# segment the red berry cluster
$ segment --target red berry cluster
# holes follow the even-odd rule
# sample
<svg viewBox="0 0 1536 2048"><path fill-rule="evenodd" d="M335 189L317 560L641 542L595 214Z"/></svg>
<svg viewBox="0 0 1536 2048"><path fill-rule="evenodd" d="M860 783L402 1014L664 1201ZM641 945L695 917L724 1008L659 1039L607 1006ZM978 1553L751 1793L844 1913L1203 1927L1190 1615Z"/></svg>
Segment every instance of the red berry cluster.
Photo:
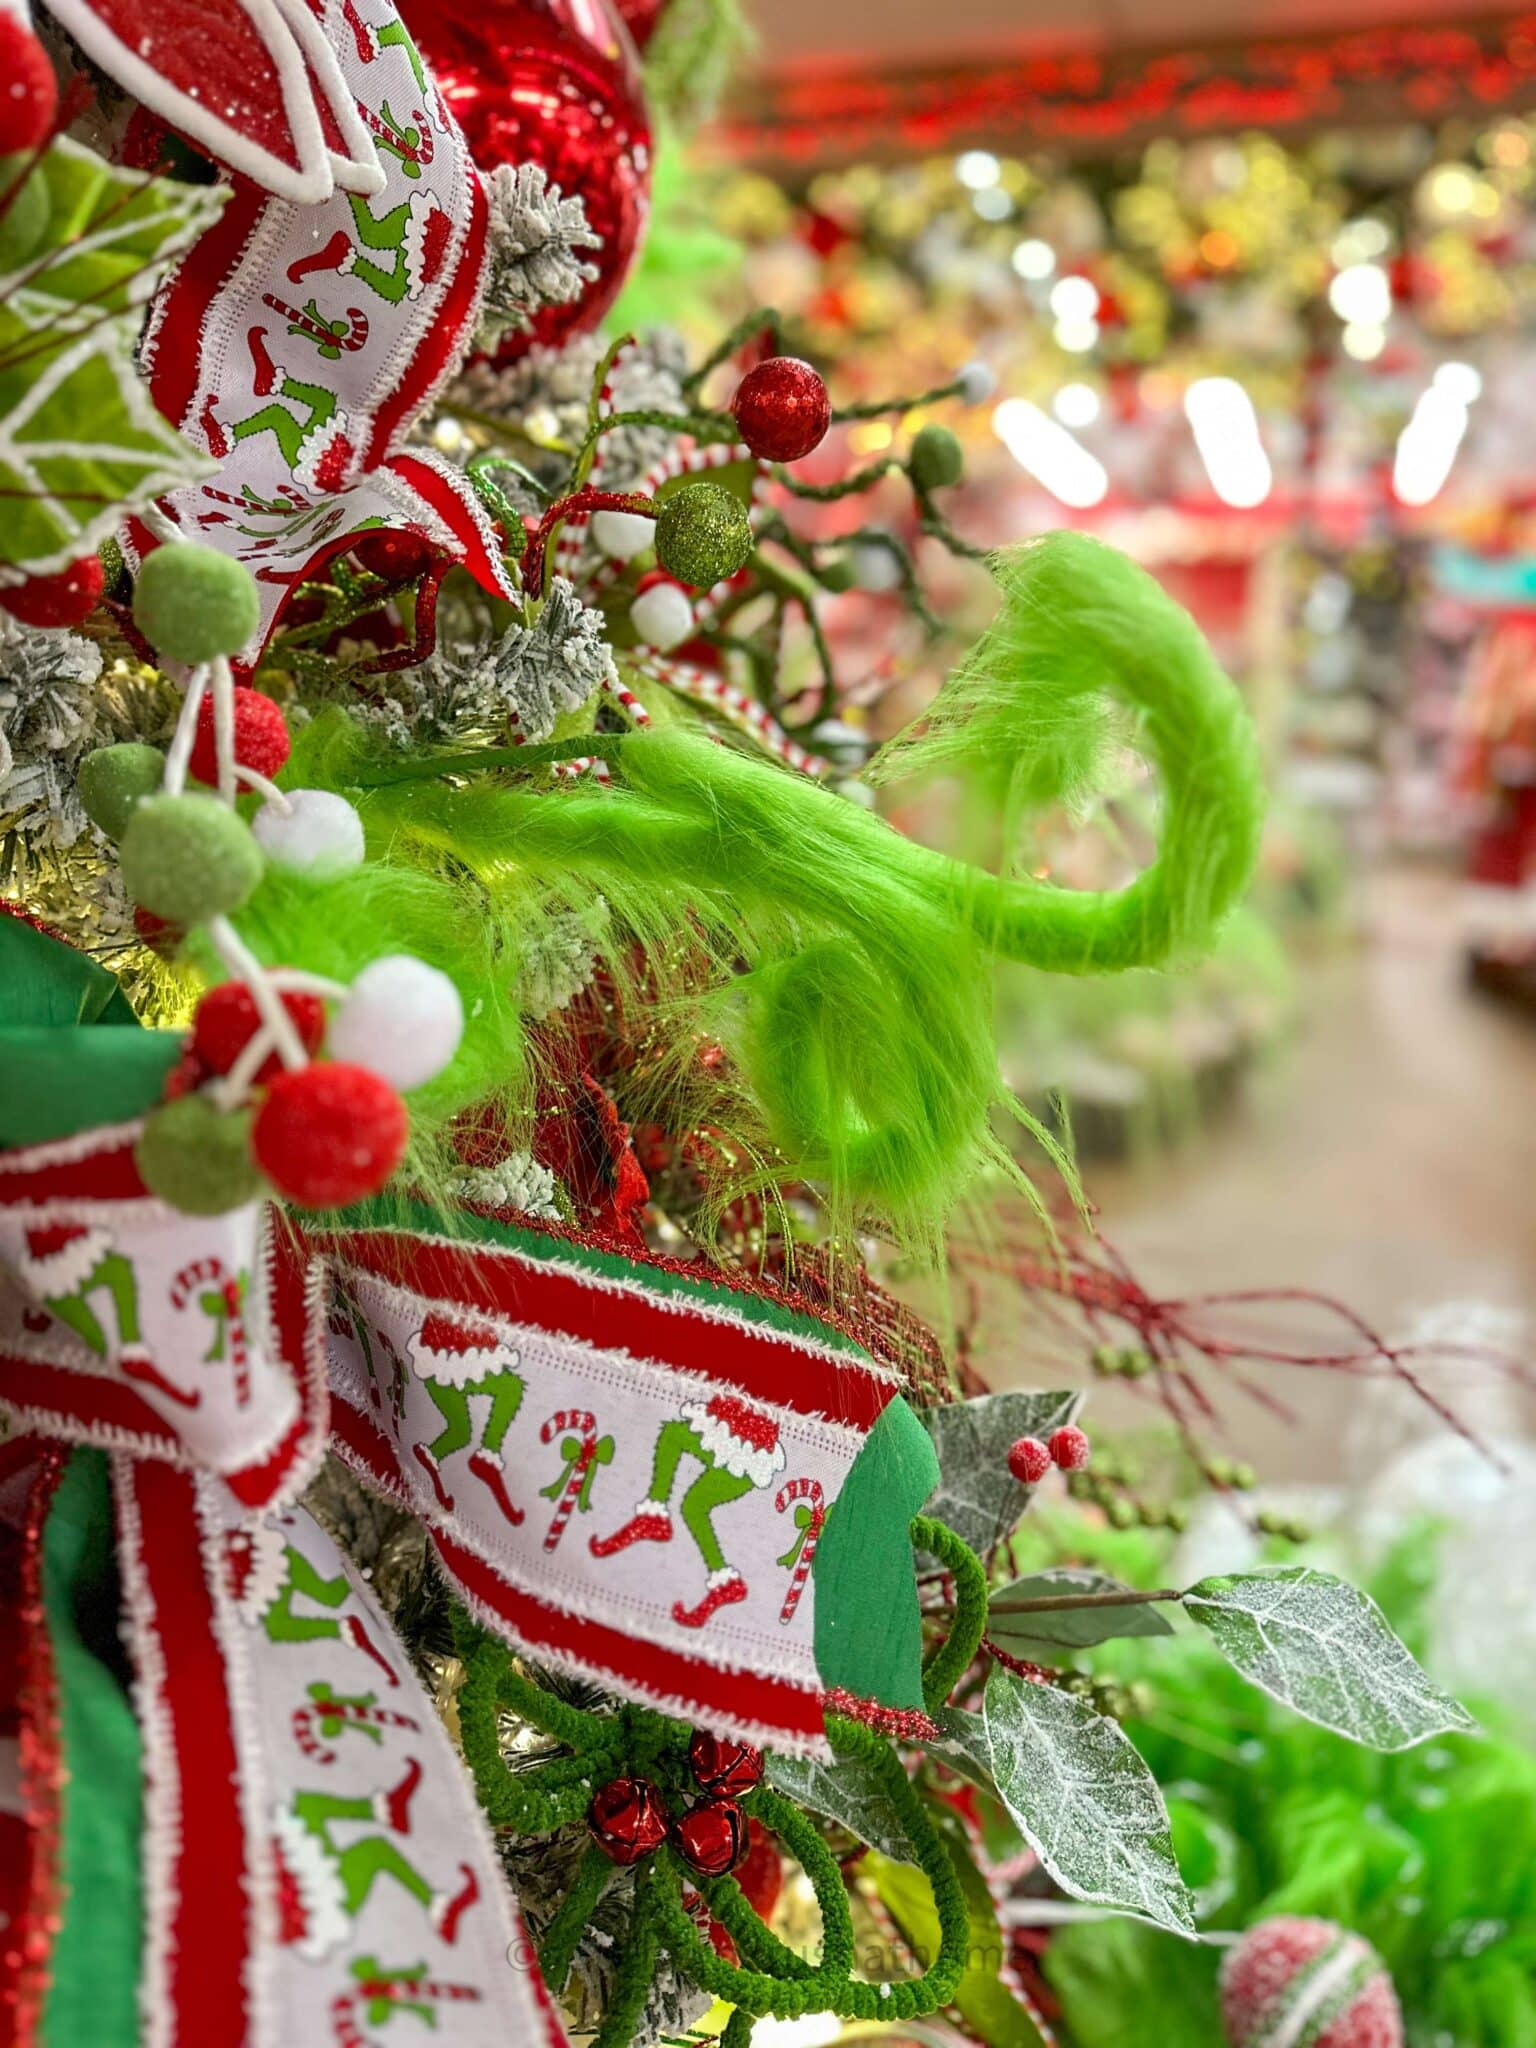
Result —
<svg viewBox="0 0 1536 2048"><path fill-rule="evenodd" d="M1032 1486L1039 1484L1053 1467L1068 1472L1083 1470L1091 1459L1091 1445L1086 1433L1076 1426L1068 1424L1056 1429L1047 1443L1032 1437L1019 1438L1010 1448L1007 1461L1010 1474L1023 1485Z"/></svg>

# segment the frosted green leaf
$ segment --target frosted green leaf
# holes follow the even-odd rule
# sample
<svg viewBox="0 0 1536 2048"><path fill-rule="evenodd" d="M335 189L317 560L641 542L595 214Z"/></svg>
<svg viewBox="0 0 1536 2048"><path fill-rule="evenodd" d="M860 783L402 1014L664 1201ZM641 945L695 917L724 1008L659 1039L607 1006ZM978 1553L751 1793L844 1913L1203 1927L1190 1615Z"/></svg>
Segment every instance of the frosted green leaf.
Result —
<svg viewBox="0 0 1536 2048"><path fill-rule="evenodd" d="M1111 1639L1168 1635L1173 1631L1156 1604L1148 1602L1028 1613L1008 1612L1012 1604L1062 1595L1127 1592L1120 1582L1088 1570L1055 1568L1015 1581L991 1595L987 1627L988 1637L1004 1645L1014 1656L1048 1664L1056 1660L1061 1652L1085 1648Z"/></svg>
<svg viewBox="0 0 1536 2048"><path fill-rule="evenodd" d="M65 338L106 314L129 311L146 304L174 257L213 222L229 195L226 187L188 185L109 165L84 146L60 136L38 165L50 202L47 252L33 254L12 276L6 299L7 310L33 331L48 329Z"/></svg>
<svg viewBox="0 0 1536 2048"><path fill-rule="evenodd" d="M1192 1903L1174 1857L1169 1818L1162 1794L1146 1763L1115 1721L1097 1714L1088 1703L1051 1685L1032 1684L997 1666L987 1681L982 1721L993 1780L1012 1818L1057 1883L1073 1897L1137 1916L1180 1934L1194 1935Z"/></svg>
<svg viewBox="0 0 1536 2048"><path fill-rule="evenodd" d="M898 1812L869 1765L855 1756L839 1757L832 1764L771 1754L766 1757L766 1773L770 1784L796 1802L838 1823L862 1842L899 1862L916 1863L916 1853Z"/></svg>
<svg viewBox="0 0 1536 2048"><path fill-rule="evenodd" d="M61 567L93 548L117 526L124 512L217 467L192 449L158 413L134 368L125 318L81 337L40 364L34 359L8 369L0 352L0 558L40 573Z"/></svg>
<svg viewBox="0 0 1536 2048"><path fill-rule="evenodd" d="M1404 1750L1442 1732L1474 1730L1476 1723L1460 1704L1434 1686L1367 1595L1343 1581L1307 1566L1271 1573L1206 1578L1185 1594L1183 1604L1190 1617L1205 1628L1232 1665L1254 1684L1307 1719L1382 1752Z"/></svg>
<svg viewBox="0 0 1536 2048"><path fill-rule="evenodd" d="M924 1511L946 1524L983 1558L1011 1531L1029 1503L1032 1491L1019 1483L1008 1470L1007 1457L1011 1445L1024 1435L1044 1439L1075 1416L1081 1397L1070 1391L1030 1391L991 1394L923 1410L920 1418L932 1437L941 1467L941 1482Z"/></svg>

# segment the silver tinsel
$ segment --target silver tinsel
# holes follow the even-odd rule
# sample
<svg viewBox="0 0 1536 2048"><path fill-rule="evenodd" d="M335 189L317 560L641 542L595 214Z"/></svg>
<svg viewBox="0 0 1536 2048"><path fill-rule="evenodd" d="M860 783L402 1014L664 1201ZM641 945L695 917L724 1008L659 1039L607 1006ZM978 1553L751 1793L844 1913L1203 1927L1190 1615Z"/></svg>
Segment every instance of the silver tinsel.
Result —
<svg viewBox="0 0 1536 2048"><path fill-rule="evenodd" d="M0 830L19 833L35 848L71 847L89 825L76 793L76 771L84 754L116 733L101 733L97 687L102 669L101 653L93 644L66 631L32 629L7 619L0 629Z"/></svg>
<svg viewBox="0 0 1536 2048"><path fill-rule="evenodd" d="M529 314L545 306L571 302L598 273L575 252L600 247L599 239L589 228L581 199L564 195L538 164L500 165L488 177L490 260L476 346L489 349L509 326L525 326Z"/></svg>

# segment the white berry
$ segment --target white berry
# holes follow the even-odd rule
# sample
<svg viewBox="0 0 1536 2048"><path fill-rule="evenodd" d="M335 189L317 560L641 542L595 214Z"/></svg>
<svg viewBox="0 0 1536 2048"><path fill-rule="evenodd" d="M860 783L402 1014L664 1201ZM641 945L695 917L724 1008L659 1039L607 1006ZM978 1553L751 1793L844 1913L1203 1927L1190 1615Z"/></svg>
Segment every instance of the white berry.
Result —
<svg viewBox="0 0 1536 2048"><path fill-rule="evenodd" d="M331 1058L367 1068L403 1092L420 1086L440 1073L457 1052L463 1033L464 1015L458 988L447 975L417 958L404 954L383 956L362 969L333 1015L326 1047Z"/></svg>
<svg viewBox="0 0 1536 2048"><path fill-rule="evenodd" d="M270 799L251 821L254 836L268 858L279 867L320 876L339 874L362 864L366 852L361 816L349 802L333 792L311 789L286 792L287 808Z"/></svg>
<svg viewBox="0 0 1536 2048"><path fill-rule="evenodd" d="M956 380L960 388L959 395L966 403L977 404L985 402L996 389L997 381L995 373L986 362L974 360L964 365L959 372Z"/></svg>
<svg viewBox="0 0 1536 2048"><path fill-rule="evenodd" d="M655 521L641 515L608 509L595 513L591 523L591 536L598 550L610 559L627 562L646 552L654 543Z"/></svg>
<svg viewBox="0 0 1536 2048"><path fill-rule="evenodd" d="M658 583L643 591L631 604L630 620L640 641L665 654L691 638L695 630L694 612L689 598L681 588L671 583Z"/></svg>
<svg viewBox="0 0 1536 2048"><path fill-rule="evenodd" d="M902 582L902 571L899 558L893 550L877 543L865 541L856 543L850 548L849 557L856 588L869 593L887 593L898 589Z"/></svg>

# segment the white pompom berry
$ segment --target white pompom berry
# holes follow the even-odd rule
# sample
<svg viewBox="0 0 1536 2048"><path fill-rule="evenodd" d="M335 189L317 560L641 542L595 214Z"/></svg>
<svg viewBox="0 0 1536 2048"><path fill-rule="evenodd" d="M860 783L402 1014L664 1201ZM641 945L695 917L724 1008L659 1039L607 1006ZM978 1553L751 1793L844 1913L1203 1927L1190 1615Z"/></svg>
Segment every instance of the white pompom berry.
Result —
<svg viewBox="0 0 1536 2048"><path fill-rule="evenodd" d="M336 793L308 788L286 792L286 808L271 800L252 819L254 837L271 862L286 869L322 876L342 873L361 864L366 853L362 821L354 807Z"/></svg>
<svg viewBox="0 0 1536 2048"><path fill-rule="evenodd" d="M639 594L632 603L630 613L631 625L642 642L665 654L694 636L695 622L693 607L686 593L674 583L666 582L653 585Z"/></svg>
<svg viewBox="0 0 1536 2048"><path fill-rule="evenodd" d="M655 520L637 514L607 509L595 513L591 523L591 537L598 550L605 556L618 562L628 562L649 550L654 544Z"/></svg>
<svg viewBox="0 0 1536 2048"><path fill-rule="evenodd" d="M864 592L882 594L892 592L900 587L903 579L900 559L894 551L876 542L866 541L855 543L848 552L855 587Z"/></svg>
<svg viewBox="0 0 1536 2048"><path fill-rule="evenodd" d="M959 386L959 394L963 401L972 404L981 404L992 396L997 387L996 374L988 364L979 360L972 360L963 366L959 372L956 380Z"/></svg>
<svg viewBox="0 0 1536 2048"><path fill-rule="evenodd" d="M463 1005L456 984L441 971L411 955L382 956L360 971L333 1015L327 1047L330 1058L375 1072L402 1093L420 1086L441 1072L458 1050L464 1027Z"/></svg>

